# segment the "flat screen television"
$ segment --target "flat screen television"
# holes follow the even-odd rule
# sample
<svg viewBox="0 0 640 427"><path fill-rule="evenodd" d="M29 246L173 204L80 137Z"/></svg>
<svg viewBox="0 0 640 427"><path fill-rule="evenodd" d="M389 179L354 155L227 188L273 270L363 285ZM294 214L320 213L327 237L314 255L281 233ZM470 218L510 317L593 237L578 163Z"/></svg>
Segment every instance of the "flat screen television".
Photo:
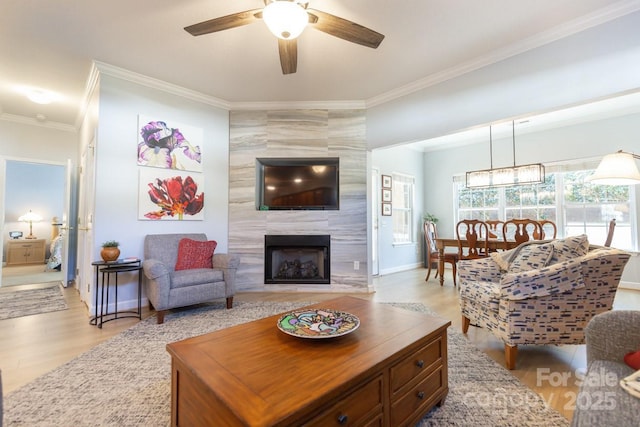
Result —
<svg viewBox="0 0 640 427"><path fill-rule="evenodd" d="M260 210L339 210L339 158L256 158L256 208Z"/></svg>

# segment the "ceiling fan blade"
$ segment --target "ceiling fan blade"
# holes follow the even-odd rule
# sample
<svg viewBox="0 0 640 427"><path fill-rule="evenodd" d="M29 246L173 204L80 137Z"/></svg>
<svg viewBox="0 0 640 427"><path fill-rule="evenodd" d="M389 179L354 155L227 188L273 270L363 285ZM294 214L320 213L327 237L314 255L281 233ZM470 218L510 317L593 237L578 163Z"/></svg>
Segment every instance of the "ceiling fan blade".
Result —
<svg viewBox="0 0 640 427"><path fill-rule="evenodd" d="M262 15L261 16L262 9L253 9L205 21L185 27L184 29L192 35L197 36L225 30L253 23L261 19Z"/></svg>
<svg viewBox="0 0 640 427"><path fill-rule="evenodd" d="M322 11L311 9L306 10L313 17L309 21L309 26L318 30L342 39L365 46L376 49L385 37L385 36L377 32L358 24ZM314 23L314 15L317 19Z"/></svg>
<svg viewBox="0 0 640 427"><path fill-rule="evenodd" d="M296 73L297 69L297 43L296 39L292 39L286 40L278 38L278 43L280 58L281 66L283 74L289 74Z"/></svg>

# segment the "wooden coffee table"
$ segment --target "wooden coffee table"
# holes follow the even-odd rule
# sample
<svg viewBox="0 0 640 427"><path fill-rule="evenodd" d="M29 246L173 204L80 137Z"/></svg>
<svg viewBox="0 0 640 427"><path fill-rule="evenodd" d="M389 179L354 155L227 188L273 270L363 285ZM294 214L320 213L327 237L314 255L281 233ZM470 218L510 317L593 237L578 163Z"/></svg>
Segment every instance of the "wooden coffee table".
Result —
<svg viewBox="0 0 640 427"><path fill-rule="evenodd" d="M287 335L276 327L278 315L166 345L172 357L172 396L171 425L232 426L341 426L391 426L414 425L434 406L443 404L448 391L447 360L447 320L353 297L343 297L308 306L348 312L359 317L360 327L346 336L323 339L306 339Z"/></svg>

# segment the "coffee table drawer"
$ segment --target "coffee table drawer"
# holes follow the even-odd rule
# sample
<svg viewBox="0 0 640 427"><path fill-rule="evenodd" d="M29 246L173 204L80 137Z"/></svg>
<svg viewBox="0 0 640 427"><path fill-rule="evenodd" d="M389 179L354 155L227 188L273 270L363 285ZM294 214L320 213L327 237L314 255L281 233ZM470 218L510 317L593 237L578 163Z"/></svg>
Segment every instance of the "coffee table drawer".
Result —
<svg viewBox="0 0 640 427"><path fill-rule="evenodd" d="M405 425L407 420L411 420L417 414L422 412L422 408L426 406L432 406L435 402L432 400L441 394L437 392L445 387L442 366L438 368L403 395L391 403L391 426L398 426Z"/></svg>
<svg viewBox="0 0 640 427"><path fill-rule="evenodd" d="M443 343L441 337L438 337L425 345L409 356L405 358L398 363L392 366L390 373L391 377L391 389L392 395L412 380L422 374L428 372L433 369L435 363L442 363L441 359L443 354Z"/></svg>
<svg viewBox="0 0 640 427"><path fill-rule="evenodd" d="M346 395L329 408L318 415L308 422L303 424L305 426L316 426L321 427L336 426L378 425L379 421L372 424L364 424L371 420L376 414L380 415L382 413L383 401L383 376L381 375L368 382L358 387L351 393Z"/></svg>

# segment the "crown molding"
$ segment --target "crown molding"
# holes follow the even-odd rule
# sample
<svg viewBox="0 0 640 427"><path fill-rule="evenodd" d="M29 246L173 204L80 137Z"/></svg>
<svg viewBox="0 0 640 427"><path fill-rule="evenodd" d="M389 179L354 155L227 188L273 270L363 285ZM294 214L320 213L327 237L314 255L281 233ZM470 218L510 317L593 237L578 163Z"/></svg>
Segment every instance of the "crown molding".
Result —
<svg viewBox="0 0 640 427"><path fill-rule="evenodd" d="M232 110L236 111L243 110L283 110L300 109L315 110L323 109L332 110L356 110L365 109L365 101L354 100L352 101L284 101L262 102L232 102L230 105Z"/></svg>
<svg viewBox="0 0 640 427"><path fill-rule="evenodd" d="M564 38L640 10L640 0L622 0L592 13L562 24L506 47L434 74L368 99L365 102L365 108L369 108L383 104L465 74Z"/></svg>
<svg viewBox="0 0 640 427"><path fill-rule="evenodd" d="M92 62L90 71L86 81L81 103L76 117L75 124L76 129L80 129L84 120L89 107L91 96L98 86L100 73L97 67L95 62Z"/></svg>
<svg viewBox="0 0 640 427"><path fill-rule="evenodd" d="M29 117L25 116L2 113L0 116L0 120L5 121L39 127L57 130L66 132L77 133L77 128L72 125L57 122L47 121L40 121L34 118Z"/></svg>
<svg viewBox="0 0 640 427"><path fill-rule="evenodd" d="M230 103L224 100L173 84L147 76L105 63L98 61L94 61L95 65L100 73L144 86L188 99L208 105L227 110L230 110Z"/></svg>

